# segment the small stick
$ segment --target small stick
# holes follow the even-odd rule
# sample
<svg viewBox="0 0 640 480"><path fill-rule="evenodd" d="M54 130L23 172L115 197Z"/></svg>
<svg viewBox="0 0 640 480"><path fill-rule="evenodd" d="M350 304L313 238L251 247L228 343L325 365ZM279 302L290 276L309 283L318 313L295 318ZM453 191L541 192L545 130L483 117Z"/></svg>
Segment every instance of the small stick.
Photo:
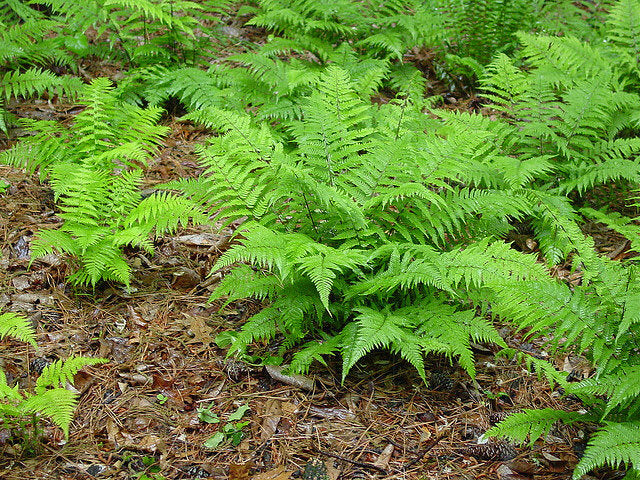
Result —
<svg viewBox="0 0 640 480"><path fill-rule="evenodd" d="M383 473L381 474L387 475L388 473L385 469L376 465L370 463L362 462L354 460L332 453L321 450L317 450L320 454L335 458L342 461L352 464L359 467L377 471Z"/></svg>
<svg viewBox="0 0 640 480"><path fill-rule="evenodd" d="M445 435L441 434L429 444L421 451L418 453L417 457L408 463L404 468L406 469L410 468L417 463L431 450L440 442Z"/></svg>

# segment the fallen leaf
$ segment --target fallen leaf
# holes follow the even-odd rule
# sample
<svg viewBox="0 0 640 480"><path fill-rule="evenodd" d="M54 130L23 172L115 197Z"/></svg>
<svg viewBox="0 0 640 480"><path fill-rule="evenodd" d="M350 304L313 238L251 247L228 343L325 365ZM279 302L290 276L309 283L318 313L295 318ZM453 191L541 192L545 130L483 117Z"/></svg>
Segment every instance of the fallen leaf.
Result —
<svg viewBox="0 0 640 480"><path fill-rule="evenodd" d="M286 375L281 372L287 367L284 366L266 365L265 369L274 380L306 390L310 391L314 390L315 384L313 379L299 374Z"/></svg>
<svg viewBox="0 0 640 480"><path fill-rule="evenodd" d="M188 343L201 343L206 346L210 345L214 342L213 335L213 328L209 327L205 322L204 318L200 317L187 317L189 322L189 331L193 336L193 340Z"/></svg>
<svg viewBox="0 0 640 480"><path fill-rule="evenodd" d="M22 275L16 277L12 279L12 283L14 287L18 290L24 290L28 289L31 285L29 280L29 276Z"/></svg>
<svg viewBox="0 0 640 480"><path fill-rule="evenodd" d="M225 235L217 235L205 233L199 233L201 234L184 235L177 237L178 241L186 245L199 246L205 246L209 247L220 248L228 242L230 237Z"/></svg>
<svg viewBox="0 0 640 480"><path fill-rule="evenodd" d="M250 462L241 465L235 464L231 464L229 467L229 475L228 480L249 480L249 470L254 465Z"/></svg>
<svg viewBox="0 0 640 480"><path fill-rule="evenodd" d="M293 472L287 472L284 466L279 466L269 471L253 476L251 480L288 480Z"/></svg>
<svg viewBox="0 0 640 480"><path fill-rule="evenodd" d="M385 470L388 469L390 459L393 453L394 449L393 444L388 444L381 453L378 457L373 463L373 465L380 467Z"/></svg>
<svg viewBox="0 0 640 480"><path fill-rule="evenodd" d="M281 403L278 399L269 399L265 406L265 413L261 425L260 441L265 442L271 438L275 433L283 413Z"/></svg>

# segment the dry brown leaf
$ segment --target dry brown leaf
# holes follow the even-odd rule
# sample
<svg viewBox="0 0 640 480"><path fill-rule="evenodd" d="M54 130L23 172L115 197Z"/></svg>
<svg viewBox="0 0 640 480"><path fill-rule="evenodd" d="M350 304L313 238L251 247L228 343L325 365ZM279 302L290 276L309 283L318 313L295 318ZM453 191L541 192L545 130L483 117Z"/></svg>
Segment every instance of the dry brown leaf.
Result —
<svg viewBox="0 0 640 480"><path fill-rule="evenodd" d="M274 380L306 390L310 391L314 390L314 380L305 376L296 374L288 375L283 374L282 372L286 367L284 366L266 365L265 369Z"/></svg>
<svg viewBox="0 0 640 480"><path fill-rule="evenodd" d="M146 451L151 453L160 452L164 456L167 452L167 447L163 439L155 435L145 435L137 444L137 447L141 450Z"/></svg>
<svg viewBox="0 0 640 480"><path fill-rule="evenodd" d="M261 429L260 438L261 442L265 442L271 438L275 433L283 413L280 400L275 399L269 399L265 406L265 413L261 425Z"/></svg>
<svg viewBox="0 0 640 480"><path fill-rule="evenodd" d="M253 476L251 480L288 480L291 476L293 472L287 472L284 466L279 466L269 471Z"/></svg>
<svg viewBox="0 0 640 480"><path fill-rule="evenodd" d="M214 340L213 337L213 329L206 324L203 317L187 317L189 322L189 330L194 336L193 340L187 343L202 343L206 346L212 344Z"/></svg>
<svg viewBox="0 0 640 480"><path fill-rule="evenodd" d="M231 464L229 467L229 475L228 480L249 480L249 470L254 465L250 462L243 464Z"/></svg>
<svg viewBox="0 0 640 480"><path fill-rule="evenodd" d="M186 245L197 246L202 246L219 248L228 242L230 237L227 235L217 235L205 233L199 233L201 234L184 235L177 237L178 241Z"/></svg>
<svg viewBox="0 0 640 480"><path fill-rule="evenodd" d="M373 463L373 465L380 467L385 470L387 470L389 465L390 460L394 450L394 446L392 444L388 444L381 453L378 457Z"/></svg>

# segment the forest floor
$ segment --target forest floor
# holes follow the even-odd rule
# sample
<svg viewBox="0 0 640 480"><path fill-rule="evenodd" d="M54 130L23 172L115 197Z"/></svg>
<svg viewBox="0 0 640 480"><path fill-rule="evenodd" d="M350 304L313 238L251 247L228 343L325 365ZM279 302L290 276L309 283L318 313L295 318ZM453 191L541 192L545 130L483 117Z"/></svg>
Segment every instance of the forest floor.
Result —
<svg viewBox="0 0 640 480"><path fill-rule="evenodd" d="M323 478L313 472L325 471L328 479L569 479L588 434L585 428L557 426L543 441L529 447L484 440L481 434L504 415L526 408L581 408L577 402L566 398L520 364L495 356L496 346L476 345L477 375L474 381L444 358L428 358L429 384L424 384L408 364L385 355L368 355L340 385L339 364L317 365L305 379L283 376L277 369L254 367L227 358L214 342L217 333L238 327L261 306L249 299L223 308L206 302L222 274L208 275L216 259L228 246L233 231L206 227L190 228L157 239L155 256L132 250L126 253L135 273L130 291L118 285L102 285L94 291L74 291L65 282L69 267L65 259L52 254L30 265L29 245L36 231L60 223L50 187L18 170L0 166L0 177L10 185L0 197L0 309L27 314L38 331L38 351L11 340L1 341L0 364L8 376L25 388L32 387L43 364L75 354L109 359L109 364L86 368L75 378L80 400L68 442L60 430L45 422L41 439L31 446L15 438L15 432L0 424L0 479L173 479L286 480L290 478ZM199 167L192 148L209 134L202 129L168 116L164 121L172 129L147 173L148 188L169 180L198 175ZM17 103L10 107L18 116L71 122L80 108L72 104L41 100ZM626 241L595 224L587 226L601 252L615 259L628 248ZM522 335L505 326L500 330L508 344L542 357L548 356L541 342L527 343ZM554 357L555 366L579 379L590 374L589 365L579 357ZM561 266L552 273L570 282L580 282L580 274ZM456 108L472 108L474 100L448 97L448 104ZM87 65L85 71L112 76L118 74L98 65ZM535 250L534 240L525 237L512 239L524 249ZM617 478L618 472L602 471L590 478Z"/></svg>

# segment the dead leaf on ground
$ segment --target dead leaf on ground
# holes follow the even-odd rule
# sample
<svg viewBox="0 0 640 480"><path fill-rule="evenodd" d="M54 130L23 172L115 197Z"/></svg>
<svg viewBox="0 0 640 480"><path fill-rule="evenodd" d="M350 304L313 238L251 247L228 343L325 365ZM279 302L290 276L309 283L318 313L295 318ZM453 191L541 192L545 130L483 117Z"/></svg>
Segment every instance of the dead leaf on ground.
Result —
<svg viewBox="0 0 640 480"><path fill-rule="evenodd" d="M269 471L253 476L251 480L288 480L291 476L293 472L287 472L284 466L280 466Z"/></svg>
<svg viewBox="0 0 640 480"><path fill-rule="evenodd" d="M382 452L374 462L373 465L377 466L385 470L387 470L389 466L389 462L394 451L394 447L392 444L388 444Z"/></svg>
<svg viewBox="0 0 640 480"><path fill-rule="evenodd" d="M229 464L229 475L228 480L249 480L249 471L253 465L251 462L243 464Z"/></svg>
<svg viewBox="0 0 640 480"><path fill-rule="evenodd" d="M282 373L286 366L266 365L265 369L274 380L306 390L310 391L314 390L315 384L313 379L299 374L293 374L289 375Z"/></svg>
<svg viewBox="0 0 640 480"><path fill-rule="evenodd" d="M281 403L278 399L269 399L265 406L265 413L261 425L261 429L260 438L261 442L265 442L271 438L275 433L283 413Z"/></svg>

